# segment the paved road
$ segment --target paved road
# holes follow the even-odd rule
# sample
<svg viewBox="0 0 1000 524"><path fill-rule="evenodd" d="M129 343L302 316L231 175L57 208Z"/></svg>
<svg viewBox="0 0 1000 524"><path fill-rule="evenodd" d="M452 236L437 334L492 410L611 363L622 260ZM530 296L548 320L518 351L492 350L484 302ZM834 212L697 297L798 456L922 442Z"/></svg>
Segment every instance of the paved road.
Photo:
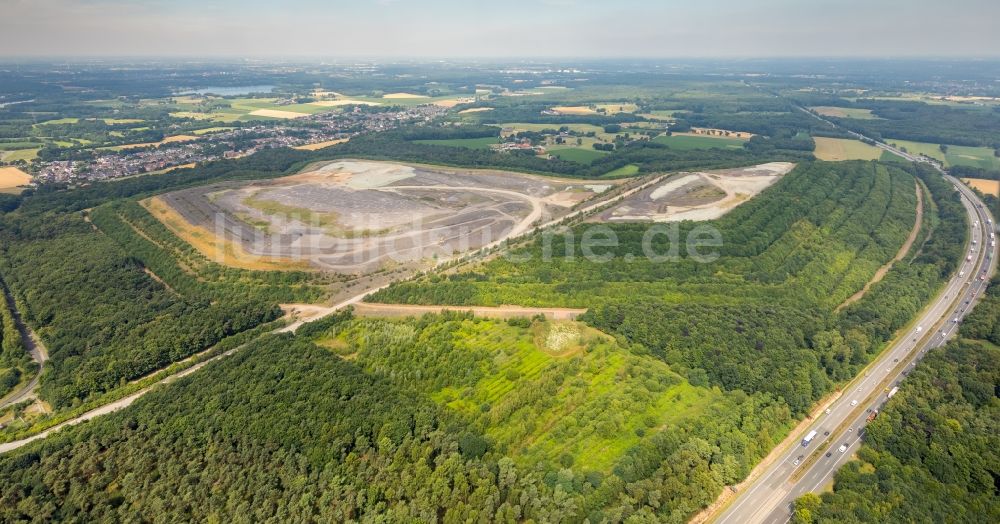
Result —
<svg viewBox="0 0 1000 524"><path fill-rule="evenodd" d="M44 363L49 359L47 350L33 330L24 323L13 297L5 285L0 284L0 290L16 325L24 346L38 366L38 370L29 382L23 385L14 392L6 396L0 403L0 409L13 405L28 399L34 398L34 394L39 382Z"/></svg>
<svg viewBox="0 0 1000 524"><path fill-rule="evenodd" d="M974 193L955 178L944 175L960 192L972 226L970 251L971 261L963 261L958 273L951 278L940 293L921 313L914 327L882 353L876 361L844 388L842 396L800 434L800 440L813 430L818 434L808 445L793 444L715 519L716 524L784 523L790 520L792 502L804 493L819 491L831 481L835 472L854 455L863 436L867 415L883 405L891 388L895 387L929 349L939 347L956 334L959 323L980 298L996 268L995 248L991 248L991 236L996 229L986 208ZM934 164L882 144L882 148L912 161Z"/></svg>

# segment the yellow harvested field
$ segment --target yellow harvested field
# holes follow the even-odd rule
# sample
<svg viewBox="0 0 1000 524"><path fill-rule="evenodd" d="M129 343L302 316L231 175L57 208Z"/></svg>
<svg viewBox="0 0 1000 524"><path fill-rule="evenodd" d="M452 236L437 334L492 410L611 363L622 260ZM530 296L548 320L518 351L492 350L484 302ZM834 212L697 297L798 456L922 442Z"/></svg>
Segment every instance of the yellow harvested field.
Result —
<svg viewBox="0 0 1000 524"><path fill-rule="evenodd" d="M32 177L16 167L0 167L0 191L7 190L11 190L23 185L29 184L32 180Z"/></svg>
<svg viewBox="0 0 1000 524"><path fill-rule="evenodd" d="M158 142L144 143L130 144L112 147L112 149L121 150L157 146L164 144L171 143L192 141L198 139L198 136L186 135L176 135L174 136L167 137Z"/></svg>
<svg viewBox="0 0 1000 524"><path fill-rule="evenodd" d="M324 107L336 107L348 105L358 105L377 106L382 104L375 102L364 101L349 99L340 99L338 100L327 100L312 102L309 105Z"/></svg>
<svg viewBox="0 0 1000 524"><path fill-rule="evenodd" d="M828 161L861 160L878 160L881 156L882 150L876 147L869 145L857 140L820 137L815 137L816 148L814 154L817 159Z"/></svg>
<svg viewBox="0 0 1000 524"><path fill-rule="evenodd" d="M495 109L491 107L480 107L478 108L472 108L459 111L459 114L464 114L484 112L491 111Z"/></svg>
<svg viewBox="0 0 1000 524"><path fill-rule="evenodd" d="M985 194L991 194L1000 198L1000 181L995 180L968 178L962 178L963 181L971 187Z"/></svg>
<svg viewBox="0 0 1000 524"><path fill-rule="evenodd" d="M239 244L219 238L207 229L192 225L171 207L158 197L153 197L140 202L148 211L176 235L214 262L227 266L252 270L275 271L306 270L310 268L307 262L273 257L262 257L247 253Z"/></svg>
<svg viewBox="0 0 1000 524"><path fill-rule="evenodd" d="M331 140L309 144L297 146L293 147L293 149L302 150L307 150L311 151L320 149L334 145L347 142L350 139L341 139Z"/></svg>
<svg viewBox="0 0 1000 524"><path fill-rule="evenodd" d="M551 108L551 110L563 115L591 115L596 114L596 111L586 106L559 106Z"/></svg>
<svg viewBox="0 0 1000 524"><path fill-rule="evenodd" d="M309 116L310 114L288 111L269 109L258 109L248 113L253 116L260 116L273 118L292 119Z"/></svg>
<svg viewBox="0 0 1000 524"><path fill-rule="evenodd" d="M455 99L450 99L440 100L433 102L433 105L441 107L450 108L454 107L461 104L470 103L474 102L476 100L473 98L457 98Z"/></svg>
<svg viewBox="0 0 1000 524"><path fill-rule="evenodd" d="M391 99L411 99L430 98L424 95L401 92L396 93L383 94L382 98Z"/></svg>
<svg viewBox="0 0 1000 524"><path fill-rule="evenodd" d="M597 104L598 109L610 114L617 113L631 113L638 110L638 106L633 103L605 103L603 104Z"/></svg>

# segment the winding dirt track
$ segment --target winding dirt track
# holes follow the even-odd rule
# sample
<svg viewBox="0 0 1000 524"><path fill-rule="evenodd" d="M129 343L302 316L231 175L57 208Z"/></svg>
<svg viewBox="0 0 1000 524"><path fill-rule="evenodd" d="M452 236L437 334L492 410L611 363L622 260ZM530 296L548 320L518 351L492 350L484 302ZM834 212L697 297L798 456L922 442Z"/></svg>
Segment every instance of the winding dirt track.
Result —
<svg viewBox="0 0 1000 524"><path fill-rule="evenodd" d="M845 307L861 299L869 290L872 286L882 280L895 263L903 259L910 250L920 231L922 222L924 209L923 196L919 183L915 182L916 187L917 205L915 222L910 234L893 259L888 262L877 270L870 281L866 283L864 287L847 299L836 308L834 312L839 312Z"/></svg>

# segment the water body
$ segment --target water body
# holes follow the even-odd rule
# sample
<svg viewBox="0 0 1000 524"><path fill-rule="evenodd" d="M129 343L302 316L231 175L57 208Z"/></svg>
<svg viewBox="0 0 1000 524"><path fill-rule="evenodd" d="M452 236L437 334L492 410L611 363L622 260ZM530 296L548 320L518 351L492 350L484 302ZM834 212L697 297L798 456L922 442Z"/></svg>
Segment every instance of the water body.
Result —
<svg viewBox="0 0 1000 524"><path fill-rule="evenodd" d="M274 85L254 85L252 86L233 86L227 87L215 86L211 86L195 90L189 90L177 93L183 95L195 94L200 95L238 96L260 93L269 93L273 91L275 87Z"/></svg>

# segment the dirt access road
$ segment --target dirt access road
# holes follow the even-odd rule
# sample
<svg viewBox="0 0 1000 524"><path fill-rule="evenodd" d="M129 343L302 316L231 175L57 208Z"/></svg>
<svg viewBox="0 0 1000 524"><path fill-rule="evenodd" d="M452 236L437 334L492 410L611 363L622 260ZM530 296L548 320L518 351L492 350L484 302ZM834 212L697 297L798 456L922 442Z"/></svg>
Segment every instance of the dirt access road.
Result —
<svg viewBox="0 0 1000 524"><path fill-rule="evenodd" d="M243 345L234 348L161 380L128 396L96 408L39 433L19 440L0 444L0 454L12 451L44 438L64 428L82 423L123 409L156 388L170 383L196 372L206 365L231 355L247 346ZM305 323L321 319L346 307L359 303L366 297L390 285L383 284L369 289L330 307L314 306L299 306L308 315L275 332L292 332ZM583 215L613 202L619 201L660 181L669 174L654 175L648 180L611 198L601 199L560 218L538 226L530 230L524 230L520 236L528 235L534 230L556 225L566 220ZM514 240L514 236L509 235L505 238L497 241L483 248L481 252L485 254L493 247L499 246L506 240ZM451 260L446 260L439 263L438 268ZM441 310L441 306L431 306ZM532 308L520 308L527 311Z"/></svg>

